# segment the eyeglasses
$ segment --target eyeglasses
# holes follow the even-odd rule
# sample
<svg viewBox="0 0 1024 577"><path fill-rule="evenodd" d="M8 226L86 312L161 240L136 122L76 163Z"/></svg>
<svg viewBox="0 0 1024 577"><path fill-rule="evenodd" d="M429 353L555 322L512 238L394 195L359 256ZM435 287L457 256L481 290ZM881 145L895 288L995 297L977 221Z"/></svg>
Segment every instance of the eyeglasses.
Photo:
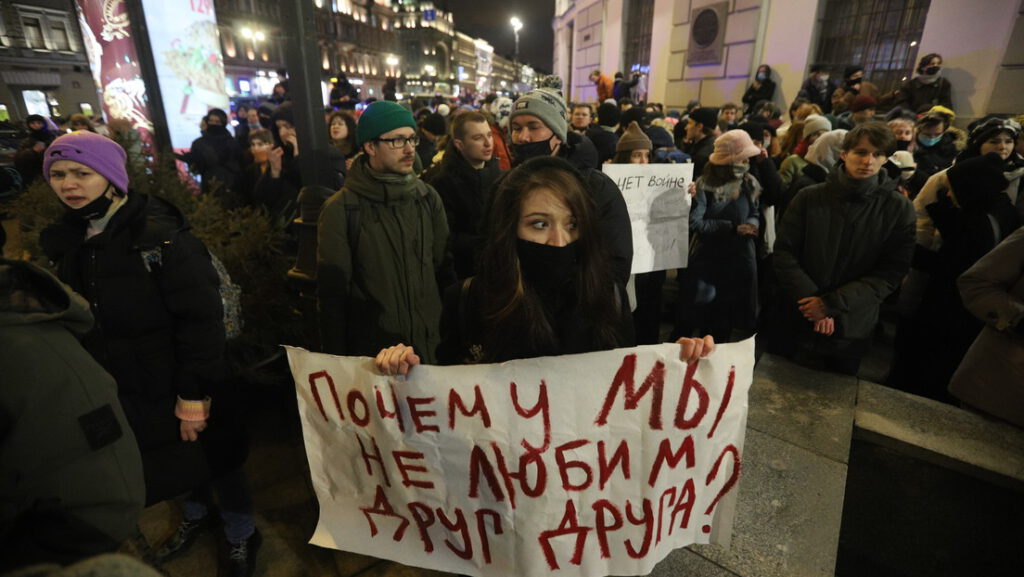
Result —
<svg viewBox="0 0 1024 577"><path fill-rule="evenodd" d="M420 140L418 136L414 135L413 136L407 137L387 138L389 139L382 138L374 139L378 141L386 143L393 149L403 149L407 144L415 147L419 144Z"/></svg>

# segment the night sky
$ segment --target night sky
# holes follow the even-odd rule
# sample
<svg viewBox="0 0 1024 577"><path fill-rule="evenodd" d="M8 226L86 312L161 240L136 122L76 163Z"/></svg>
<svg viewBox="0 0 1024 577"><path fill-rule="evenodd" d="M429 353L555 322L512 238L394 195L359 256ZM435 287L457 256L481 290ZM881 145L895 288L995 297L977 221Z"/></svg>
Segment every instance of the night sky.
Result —
<svg viewBox="0 0 1024 577"><path fill-rule="evenodd" d="M554 13L554 0L511 0L499 2L476 0L448 0L447 5L453 15L456 29L468 35L488 41L494 48L496 54L513 58L515 40L510 20L514 15L524 22L519 34L520 57L523 62L544 73L550 73L552 69L553 41L552 21ZM446 2L437 3L440 8Z"/></svg>

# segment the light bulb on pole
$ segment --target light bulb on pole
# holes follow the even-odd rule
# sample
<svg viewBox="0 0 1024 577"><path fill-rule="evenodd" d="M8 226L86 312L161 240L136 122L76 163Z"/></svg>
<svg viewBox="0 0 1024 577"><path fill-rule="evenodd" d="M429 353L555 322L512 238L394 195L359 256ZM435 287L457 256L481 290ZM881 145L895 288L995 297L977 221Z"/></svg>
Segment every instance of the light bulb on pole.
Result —
<svg viewBox="0 0 1024 577"><path fill-rule="evenodd" d="M519 38L519 32L523 27L523 23L519 18L515 16L511 18L510 23L513 29L515 42L514 57L514 67L516 75L518 76ZM519 80L517 77L516 79L517 83Z"/></svg>

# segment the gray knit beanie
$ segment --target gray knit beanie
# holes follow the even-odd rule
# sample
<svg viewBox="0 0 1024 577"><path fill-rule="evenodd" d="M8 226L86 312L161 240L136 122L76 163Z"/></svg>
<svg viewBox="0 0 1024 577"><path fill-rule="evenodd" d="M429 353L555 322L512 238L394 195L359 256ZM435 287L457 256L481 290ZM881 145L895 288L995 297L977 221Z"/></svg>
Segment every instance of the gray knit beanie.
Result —
<svg viewBox="0 0 1024 577"><path fill-rule="evenodd" d="M558 91L543 88L530 91L515 101L510 117L510 121L519 115L528 114L536 116L548 127L561 142L567 142L567 103Z"/></svg>

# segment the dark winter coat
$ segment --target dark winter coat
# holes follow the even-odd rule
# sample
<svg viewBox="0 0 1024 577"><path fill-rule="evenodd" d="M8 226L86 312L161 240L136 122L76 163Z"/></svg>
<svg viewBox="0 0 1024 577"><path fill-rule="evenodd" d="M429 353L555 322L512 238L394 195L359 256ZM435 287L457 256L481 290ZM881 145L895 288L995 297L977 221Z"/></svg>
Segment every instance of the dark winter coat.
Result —
<svg viewBox="0 0 1024 577"><path fill-rule="evenodd" d="M625 287L630 274L633 254L631 221L626 204L621 192L612 179L602 172L596 162L596 151L590 141L578 134L579 143L571 148L563 148L559 155L568 160L579 169L585 180L585 184L596 206L602 234L609 254L612 260L612 268L616 281ZM574 142L573 134L569 134L569 141Z"/></svg>
<svg viewBox="0 0 1024 577"><path fill-rule="evenodd" d="M598 125L592 125L587 128L585 136L593 143L598 153L598 162L602 164L614 157L616 151L616 147L619 137L613 130L608 130Z"/></svg>
<svg viewBox="0 0 1024 577"><path fill-rule="evenodd" d="M229 189L233 189L242 170L241 165L242 149L237 140L230 133L226 127L218 125L209 125L203 136L193 141L187 158L192 171L202 176L202 191L205 193L212 192L215 180L223 186Z"/></svg>
<svg viewBox="0 0 1024 577"><path fill-rule="evenodd" d="M497 159L493 158L480 169L474 169L460 153L449 151L445 156L438 174L427 182L437 190L443 202L447 219L456 275L460 279L474 276L476 272L476 259L483 242L482 232L485 215L485 208L489 205L493 184L501 174Z"/></svg>
<svg viewBox="0 0 1024 577"><path fill-rule="evenodd" d="M144 454L147 449L179 439L179 421L174 414L175 398L201 399L215 390L224 377L225 332L218 277L205 246L189 232L185 218L176 207L158 197L129 193L126 203L117 210L103 232L85 240L86 222L69 217L44 230L39 240L49 259L56 264L59 277L90 302L97 324L82 343L117 381L119 398Z"/></svg>
<svg viewBox="0 0 1024 577"><path fill-rule="evenodd" d="M135 438L118 401L116 382L84 349L75 337L91 329L93 322L88 303L49 273L24 261L0 260L0 364L3 368L3 384L0 388L0 572L12 569L15 565L46 562L68 563L96 554L115 551L122 541L134 535L145 497L141 461Z"/></svg>
<svg viewBox="0 0 1024 577"><path fill-rule="evenodd" d="M441 325L442 340L438 350L438 363L446 365L479 363L482 359L494 355L496 362L535 357L583 353L609 349L634 346L634 332L632 317L628 312L628 303L622 298L616 325L617 342L611 347L599 345L591 315L583 314L578 305L576 283L571 281L558 291L539 291L547 320L556 332L558 343L551 350L535 350L520 339L506 339L501 341L502 351L484 351L488 328L481 313L481 297L479 283L471 282L463 295L463 282L451 286L444 292ZM614 289L624 296L624 289ZM616 315L616 311L606 311L610 315Z"/></svg>
<svg viewBox="0 0 1024 577"><path fill-rule="evenodd" d="M761 228L759 200L761 187L755 178L745 175L738 196L734 199L709 186L705 178L698 179L689 218L689 226L697 241L689 265L692 276L715 288L716 295L712 304L716 312L708 317L709 326L748 329L753 328L757 312L757 283L755 237L737 234L736 229L739 224L749 224Z"/></svg>
<svg viewBox="0 0 1024 577"><path fill-rule="evenodd" d="M926 112L936 105L952 109L951 90L951 83L946 79L941 77L931 84L921 82L920 77L917 76L903 83L893 101L893 105L906 108L916 113Z"/></svg>
<svg viewBox="0 0 1024 577"><path fill-rule="evenodd" d="M859 182L847 177L841 161L829 175L825 183L802 189L792 201L782 221L776 243L774 264L785 305L795 307L798 300L812 295L822 298L827 308L827 314L836 320L836 333L831 339L867 339L874 329L882 301L895 290L908 270L913 252L915 216L911 203L896 190L896 183L882 171L861 183L859 188L850 184Z"/></svg>
<svg viewBox="0 0 1024 577"><path fill-rule="evenodd" d="M709 135L696 142L690 143L683 151L690 155L694 166L694 175L701 175L711 155L714 151L714 147L715 135Z"/></svg>
<svg viewBox="0 0 1024 577"><path fill-rule="evenodd" d="M742 102L747 106L745 114L749 115L753 113L755 105L759 102L764 101L773 101L776 87L776 83L771 79L767 77L761 84L759 88L755 88L752 83L745 92L742 98Z"/></svg>
<svg viewBox="0 0 1024 577"><path fill-rule="evenodd" d="M832 103L831 96L837 87L837 83L830 79L823 87L816 84L812 78L806 78L797 95L798 98L805 98L813 104L817 104L822 110L824 115L832 112Z"/></svg>
<svg viewBox="0 0 1024 577"><path fill-rule="evenodd" d="M401 343L413 346L426 364L434 362L435 349L440 340L439 325L441 306L440 290L455 280L448 248L448 226L441 198L434 189L414 176L376 173L368 166L367 156L359 155L353 163L344 187L328 199L323 207L318 224L317 281L319 316L323 350L330 354L375 356L382 348ZM351 221L360 229L352 234L348 230ZM357 246L350 246L350 238L356 238Z"/></svg>
<svg viewBox="0 0 1024 577"><path fill-rule="evenodd" d="M958 153L955 143L955 136L949 132L945 132L939 142L931 147L925 147L918 143L913 154L916 165L915 173L908 182L908 186L912 192L911 196L916 196L930 177L936 173L951 166Z"/></svg>

